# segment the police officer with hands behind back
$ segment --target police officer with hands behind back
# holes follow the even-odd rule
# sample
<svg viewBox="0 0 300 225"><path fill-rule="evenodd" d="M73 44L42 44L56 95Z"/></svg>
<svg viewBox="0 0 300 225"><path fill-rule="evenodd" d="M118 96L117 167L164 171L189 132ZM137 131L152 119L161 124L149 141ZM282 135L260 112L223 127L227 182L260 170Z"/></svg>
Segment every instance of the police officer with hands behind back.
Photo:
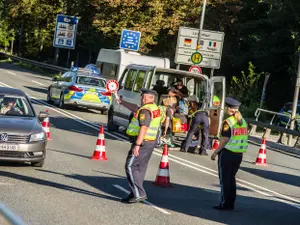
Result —
<svg viewBox="0 0 300 225"><path fill-rule="evenodd" d="M122 100L116 95L116 101L135 113L126 131L127 135L131 136L133 141L129 152L126 160L125 169L129 185L131 192L128 196L122 199L122 202L130 203L134 203L146 200L147 196L143 184L149 160L150 160L153 151L156 144L156 139L160 124L161 118L160 111L158 107L154 102L157 94L155 91L142 88L141 90L142 94L141 102L141 106L139 107L136 105Z"/></svg>
<svg viewBox="0 0 300 225"><path fill-rule="evenodd" d="M226 111L229 117L223 122L223 126L221 134L221 139L220 143L218 147L211 156L211 159L214 160L218 154L218 163L219 175L221 190L221 203L213 208L220 210L233 210L236 197L236 183L235 176L239 168L242 161L243 153L247 151L248 145L248 135L247 124L238 109L241 103L234 99L229 96L226 100Z"/></svg>

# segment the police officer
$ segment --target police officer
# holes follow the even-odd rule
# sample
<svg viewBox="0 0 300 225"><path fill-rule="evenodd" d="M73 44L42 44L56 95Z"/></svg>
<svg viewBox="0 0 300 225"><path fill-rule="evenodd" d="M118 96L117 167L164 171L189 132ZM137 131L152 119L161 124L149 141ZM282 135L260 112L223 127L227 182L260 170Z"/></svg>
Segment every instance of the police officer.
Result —
<svg viewBox="0 0 300 225"><path fill-rule="evenodd" d="M206 151L208 147L209 141L208 142L209 130L209 121L208 114L207 112L200 109L198 98L195 96L191 96L193 97L190 97L191 106L191 110L195 112L192 115L192 120L189 132L188 131L187 137L185 141L182 146L181 151L183 152L187 152L192 142L192 138L193 136L199 128L199 125L202 125L203 129L203 131L198 134L202 133L202 138L200 152L197 146L197 149L193 152L196 154L204 155L208 155Z"/></svg>
<svg viewBox="0 0 300 225"><path fill-rule="evenodd" d="M128 196L122 199L123 202L130 203L134 203L144 201L147 197L143 184L147 168L148 163L150 159L156 143L156 139L161 120L160 111L158 107L154 102L157 94L154 90L141 89L142 94L141 101L141 107L138 107L126 131L127 135L133 137L133 142L127 157L125 167L127 178L131 192ZM134 104L129 103L122 100L117 97L117 102L127 107L131 110L135 110Z"/></svg>
<svg viewBox="0 0 300 225"><path fill-rule="evenodd" d="M235 176L240 166L242 160L243 154L247 150L248 146L248 135L247 124L238 109L241 103L234 99L229 96L226 100L226 111L229 117L223 122L223 126L221 134L221 140L217 150L215 150L211 157L212 160L216 160L215 159L218 154L218 163L219 175L221 190L221 203L213 208L220 210L233 210L236 197L236 183Z"/></svg>

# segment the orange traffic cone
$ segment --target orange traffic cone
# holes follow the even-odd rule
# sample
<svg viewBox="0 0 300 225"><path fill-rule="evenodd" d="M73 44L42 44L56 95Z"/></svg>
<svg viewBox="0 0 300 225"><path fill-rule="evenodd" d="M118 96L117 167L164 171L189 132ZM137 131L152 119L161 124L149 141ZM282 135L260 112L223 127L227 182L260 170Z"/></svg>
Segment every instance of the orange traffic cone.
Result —
<svg viewBox="0 0 300 225"><path fill-rule="evenodd" d="M261 147L260 147L257 158L255 164L257 165L261 165L265 166L267 165L266 152L266 138L263 138L262 141Z"/></svg>
<svg viewBox="0 0 300 225"><path fill-rule="evenodd" d="M212 150L216 150L218 148L219 144L219 140L217 139L215 139L214 142L212 149Z"/></svg>
<svg viewBox="0 0 300 225"><path fill-rule="evenodd" d="M166 144L165 143L160 164L156 178L155 182L153 182L153 185L157 186L166 187L172 187L171 182L170 184L169 170L168 153L168 148Z"/></svg>
<svg viewBox="0 0 300 225"><path fill-rule="evenodd" d="M96 148L95 148L93 156L92 155L91 160L107 160L106 156L105 145L104 132L104 128L103 124L100 128L100 129L96 144Z"/></svg>
<svg viewBox="0 0 300 225"><path fill-rule="evenodd" d="M51 136L50 135L50 126L49 117L48 117L43 120L42 125L43 128L46 133L47 140L52 140ZM48 110L45 111L48 113Z"/></svg>

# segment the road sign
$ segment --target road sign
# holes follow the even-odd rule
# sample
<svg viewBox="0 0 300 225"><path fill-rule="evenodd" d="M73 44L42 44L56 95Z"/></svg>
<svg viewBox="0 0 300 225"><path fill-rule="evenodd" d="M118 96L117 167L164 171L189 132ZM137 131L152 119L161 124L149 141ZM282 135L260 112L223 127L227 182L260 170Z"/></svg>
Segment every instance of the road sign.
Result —
<svg viewBox="0 0 300 225"><path fill-rule="evenodd" d="M140 42L141 34L139 31L133 31L124 29L122 32L120 43L120 48L122 49L126 49L134 51L138 51Z"/></svg>
<svg viewBox="0 0 300 225"><path fill-rule="evenodd" d="M203 58L204 57L200 54L202 53L196 52L194 52L191 56L191 60L193 63L194 64L200 64L202 62Z"/></svg>
<svg viewBox="0 0 300 225"><path fill-rule="evenodd" d="M108 82L107 80L106 86L106 90L107 88L108 92L113 93L117 92L119 88L119 85L117 81L115 80L109 80Z"/></svg>
<svg viewBox="0 0 300 225"><path fill-rule="evenodd" d="M192 66L189 68L189 72L197 73L202 74L202 69L200 67L196 66Z"/></svg>
<svg viewBox="0 0 300 225"><path fill-rule="evenodd" d="M200 49L197 51L200 52L203 57L203 59L199 66L209 68L219 69L220 67L224 38L225 34L222 32L210 31L206 30L202 30L201 34L200 43ZM199 29L183 27L180 27L178 35L176 51L175 59L175 63L179 64L190 65L194 65L191 59L191 55L195 52L197 48L197 44L199 33Z"/></svg>
<svg viewBox="0 0 300 225"><path fill-rule="evenodd" d="M53 46L57 48L75 49L76 39L77 29L78 23L78 19L77 17L58 14L56 18L56 25L54 37Z"/></svg>

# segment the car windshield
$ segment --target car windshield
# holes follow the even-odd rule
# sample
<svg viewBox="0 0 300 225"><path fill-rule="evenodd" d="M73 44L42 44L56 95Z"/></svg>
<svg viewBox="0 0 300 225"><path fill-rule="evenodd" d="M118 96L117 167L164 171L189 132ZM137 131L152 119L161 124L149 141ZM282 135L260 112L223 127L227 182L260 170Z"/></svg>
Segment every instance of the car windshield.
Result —
<svg viewBox="0 0 300 225"><path fill-rule="evenodd" d="M10 116L29 117L34 117L35 115L33 109L31 105L25 97L13 96L0 95L0 116Z"/></svg>
<svg viewBox="0 0 300 225"><path fill-rule="evenodd" d="M80 76L76 78L78 79L77 80L76 83L79 84L93 86L102 87L100 88L105 88L106 85L106 81L103 79L96 78L92 77L88 77Z"/></svg>

